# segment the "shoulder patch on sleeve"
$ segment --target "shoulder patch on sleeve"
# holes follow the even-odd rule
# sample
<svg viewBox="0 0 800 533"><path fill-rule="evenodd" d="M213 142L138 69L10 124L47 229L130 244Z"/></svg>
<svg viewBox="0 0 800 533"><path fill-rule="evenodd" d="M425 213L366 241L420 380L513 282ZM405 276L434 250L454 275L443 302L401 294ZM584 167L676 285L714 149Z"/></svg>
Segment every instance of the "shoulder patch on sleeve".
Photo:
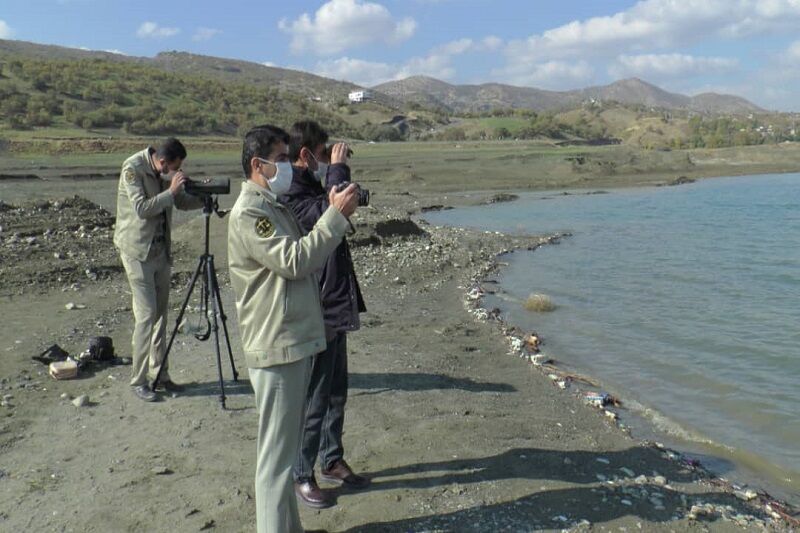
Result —
<svg viewBox="0 0 800 533"><path fill-rule="evenodd" d="M129 184L130 184L134 183L135 179L135 172L133 168L128 167L124 170L123 174L125 181Z"/></svg>
<svg viewBox="0 0 800 533"><path fill-rule="evenodd" d="M264 238L272 236L275 232L275 228L272 222L266 217L259 217L255 223L255 230L258 236Z"/></svg>

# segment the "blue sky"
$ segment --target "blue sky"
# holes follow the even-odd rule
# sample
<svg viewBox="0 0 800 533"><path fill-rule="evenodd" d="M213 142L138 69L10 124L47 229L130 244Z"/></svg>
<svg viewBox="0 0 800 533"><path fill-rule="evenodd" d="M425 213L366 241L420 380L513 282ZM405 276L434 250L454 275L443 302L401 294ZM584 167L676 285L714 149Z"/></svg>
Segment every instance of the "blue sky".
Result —
<svg viewBox="0 0 800 533"><path fill-rule="evenodd" d="M768 109L800 112L800 0L526 0L374 0L284 1L229 0L225 2L126 0L0 0L0 38L14 39L151 57L161 51L176 50L239 59L297 69L368 86L421 73L452 83L496 82L558 90L578 88L636 76L669 90L689 94L711 91L741 95Z"/></svg>

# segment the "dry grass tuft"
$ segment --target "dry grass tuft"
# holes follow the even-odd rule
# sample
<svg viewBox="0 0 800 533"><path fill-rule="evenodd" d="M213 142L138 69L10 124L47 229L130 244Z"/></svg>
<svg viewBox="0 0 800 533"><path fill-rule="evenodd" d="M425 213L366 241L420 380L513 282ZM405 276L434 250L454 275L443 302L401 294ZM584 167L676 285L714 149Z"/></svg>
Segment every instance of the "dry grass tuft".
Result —
<svg viewBox="0 0 800 533"><path fill-rule="evenodd" d="M531 294L524 303L524 306L526 310L534 312L549 312L554 311L556 307L548 295L540 294Z"/></svg>

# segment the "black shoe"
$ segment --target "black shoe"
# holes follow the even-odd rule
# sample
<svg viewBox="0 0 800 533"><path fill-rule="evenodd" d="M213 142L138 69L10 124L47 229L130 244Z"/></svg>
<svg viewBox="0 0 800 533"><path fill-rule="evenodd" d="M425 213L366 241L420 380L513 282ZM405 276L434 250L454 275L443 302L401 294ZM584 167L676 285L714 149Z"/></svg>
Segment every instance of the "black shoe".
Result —
<svg viewBox="0 0 800 533"><path fill-rule="evenodd" d="M333 498L327 492L322 490L313 479L294 483L295 492L298 499L307 506L318 509L322 509L331 507L335 505Z"/></svg>
<svg viewBox="0 0 800 533"><path fill-rule="evenodd" d="M137 397L146 402L152 402L157 399L157 395L150 388L148 384L133 387L133 392Z"/></svg>
<svg viewBox="0 0 800 533"><path fill-rule="evenodd" d="M370 483L370 479L366 477L355 474L347 463L343 459L335 462L329 469L322 469L320 477L322 480L333 483L340 484L344 487L356 490L366 488Z"/></svg>

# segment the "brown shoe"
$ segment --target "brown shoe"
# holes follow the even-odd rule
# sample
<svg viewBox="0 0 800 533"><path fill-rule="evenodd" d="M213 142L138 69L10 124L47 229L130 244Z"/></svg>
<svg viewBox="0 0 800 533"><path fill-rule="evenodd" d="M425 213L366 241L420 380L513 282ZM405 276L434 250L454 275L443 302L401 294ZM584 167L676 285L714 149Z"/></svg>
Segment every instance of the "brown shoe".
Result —
<svg viewBox="0 0 800 533"><path fill-rule="evenodd" d="M311 479L306 481L294 483L295 493L298 499L307 506L318 509L322 509L332 507L335 503L329 494L318 486L315 480Z"/></svg>
<svg viewBox="0 0 800 533"><path fill-rule="evenodd" d="M357 489L362 489L369 486L370 482L369 478L355 474L346 462L343 459L336 462L328 469L321 470L321 479L328 482L340 484L346 488Z"/></svg>

